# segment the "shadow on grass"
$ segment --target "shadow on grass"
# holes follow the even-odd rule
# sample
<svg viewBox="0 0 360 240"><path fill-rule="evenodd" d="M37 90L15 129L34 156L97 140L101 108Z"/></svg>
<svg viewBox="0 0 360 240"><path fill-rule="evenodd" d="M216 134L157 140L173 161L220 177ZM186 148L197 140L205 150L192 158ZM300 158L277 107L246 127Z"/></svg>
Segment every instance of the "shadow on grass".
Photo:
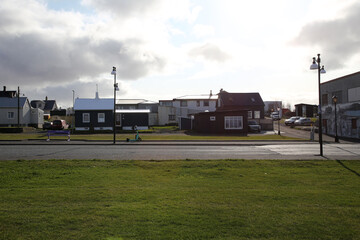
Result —
<svg viewBox="0 0 360 240"><path fill-rule="evenodd" d="M342 162L340 160L336 160L337 164L338 163L344 168L348 170L353 173L359 177L360 177L360 174L354 170L353 170L348 167Z"/></svg>

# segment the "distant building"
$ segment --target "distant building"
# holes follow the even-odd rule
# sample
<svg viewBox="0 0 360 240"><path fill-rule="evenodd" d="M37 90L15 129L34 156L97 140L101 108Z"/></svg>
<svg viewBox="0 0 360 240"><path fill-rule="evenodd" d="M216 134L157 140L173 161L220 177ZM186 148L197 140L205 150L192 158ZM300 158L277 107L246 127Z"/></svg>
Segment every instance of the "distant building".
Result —
<svg viewBox="0 0 360 240"><path fill-rule="evenodd" d="M302 103L300 104L296 104L295 107L295 115L298 116L302 117L306 117L310 118L317 117L318 106L316 105L306 104Z"/></svg>
<svg viewBox="0 0 360 240"><path fill-rule="evenodd" d="M335 135L335 106L333 102L333 96L337 96L337 124L338 136L342 137L360 139L360 71L355 73L338 78L325 82L321 84L322 103L323 131L324 132L330 135Z"/></svg>
<svg viewBox="0 0 360 240"><path fill-rule="evenodd" d="M282 101L264 101L265 106L264 107L264 112L266 116L270 116L271 114L271 112L276 112L278 108L282 108Z"/></svg>
<svg viewBox="0 0 360 240"><path fill-rule="evenodd" d="M58 106L57 105L56 100L48 100L48 97L46 96L45 100L34 100L30 103L33 109L34 108L38 108L44 111L44 114L45 118L50 119L51 115L51 112L54 111L58 110ZM66 116L66 113L65 114Z"/></svg>

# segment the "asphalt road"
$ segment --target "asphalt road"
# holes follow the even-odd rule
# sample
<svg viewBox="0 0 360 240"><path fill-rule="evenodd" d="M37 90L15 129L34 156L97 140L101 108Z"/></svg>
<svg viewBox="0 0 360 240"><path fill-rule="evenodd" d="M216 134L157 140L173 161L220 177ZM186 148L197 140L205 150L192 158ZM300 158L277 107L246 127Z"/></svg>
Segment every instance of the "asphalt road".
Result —
<svg viewBox="0 0 360 240"><path fill-rule="evenodd" d="M315 142L281 143L266 143L262 144L258 143L239 143L204 142L193 144L172 144L164 143L142 144L131 144L113 145L108 143L74 144L50 144L30 145L26 144L16 145L0 145L0 160L9 160L60 159L93 159L116 160L166 160L189 159L285 159L308 160L312 159L353 160L360 160L360 148L358 143L352 144L324 144L324 157L319 156L319 144Z"/></svg>

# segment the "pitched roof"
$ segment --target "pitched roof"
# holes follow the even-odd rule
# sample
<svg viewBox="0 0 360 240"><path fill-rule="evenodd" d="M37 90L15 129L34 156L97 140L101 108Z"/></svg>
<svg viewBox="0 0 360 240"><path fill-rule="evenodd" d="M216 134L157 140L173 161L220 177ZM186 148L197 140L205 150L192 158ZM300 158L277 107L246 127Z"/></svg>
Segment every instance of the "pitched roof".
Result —
<svg viewBox="0 0 360 240"><path fill-rule="evenodd" d="M44 103L45 101L45 105L44 110L52 110L57 108L56 103L56 101L54 100L45 100Z"/></svg>
<svg viewBox="0 0 360 240"><path fill-rule="evenodd" d="M157 104L157 102L155 102L143 99L117 99L116 102L116 104L123 105L129 105L146 104Z"/></svg>
<svg viewBox="0 0 360 240"><path fill-rule="evenodd" d="M74 110L113 110L114 106L114 99L109 98L105 99L97 98L99 99L83 99L77 98L76 100L75 98Z"/></svg>
<svg viewBox="0 0 360 240"><path fill-rule="evenodd" d="M226 106L263 106L265 105L259 93L229 93L225 91L220 91L219 96L221 99L223 105Z"/></svg>
<svg viewBox="0 0 360 240"><path fill-rule="evenodd" d="M18 99L17 97L13 98L1 97L0 100L0 108L17 108L18 106ZM27 101L27 97L20 97L20 106L22 109Z"/></svg>

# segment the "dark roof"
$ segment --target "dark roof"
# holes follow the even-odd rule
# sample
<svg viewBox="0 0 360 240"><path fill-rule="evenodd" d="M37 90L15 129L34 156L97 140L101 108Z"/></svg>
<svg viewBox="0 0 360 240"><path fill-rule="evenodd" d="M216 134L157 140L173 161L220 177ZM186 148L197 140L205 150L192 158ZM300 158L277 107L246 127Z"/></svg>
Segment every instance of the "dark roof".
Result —
<svg viewBox="0 0 360 240"><path fill-rule="evenodd" d="M57 108L56 103L56 101L54 100L45 100L44 103L45 101L45 106L43 110L53 110Z"/></svg>
<svg viewBox="0 0 360 240"><path fill-rule="evenodd" d="M17 92L15 91L0 91L0 97L5 97L12 98L16 96L17 94Z"/></svg>
<svg viewBox="0 0 360 240"><path fill-rule="evenodd" d="M15 98L0 98L0 108L17 108L18 106L18 99L17 97ZM27 100L27 97L20 97L20 107L22 108L25 104Z"/></svg>
<svg viewBox="0 0 360 240"><path fill-rule="evenodd" d="M221 91L218 95L222 102L222 106L265 106L265 105L259 93L229 93L225 91Z"/></svg>

